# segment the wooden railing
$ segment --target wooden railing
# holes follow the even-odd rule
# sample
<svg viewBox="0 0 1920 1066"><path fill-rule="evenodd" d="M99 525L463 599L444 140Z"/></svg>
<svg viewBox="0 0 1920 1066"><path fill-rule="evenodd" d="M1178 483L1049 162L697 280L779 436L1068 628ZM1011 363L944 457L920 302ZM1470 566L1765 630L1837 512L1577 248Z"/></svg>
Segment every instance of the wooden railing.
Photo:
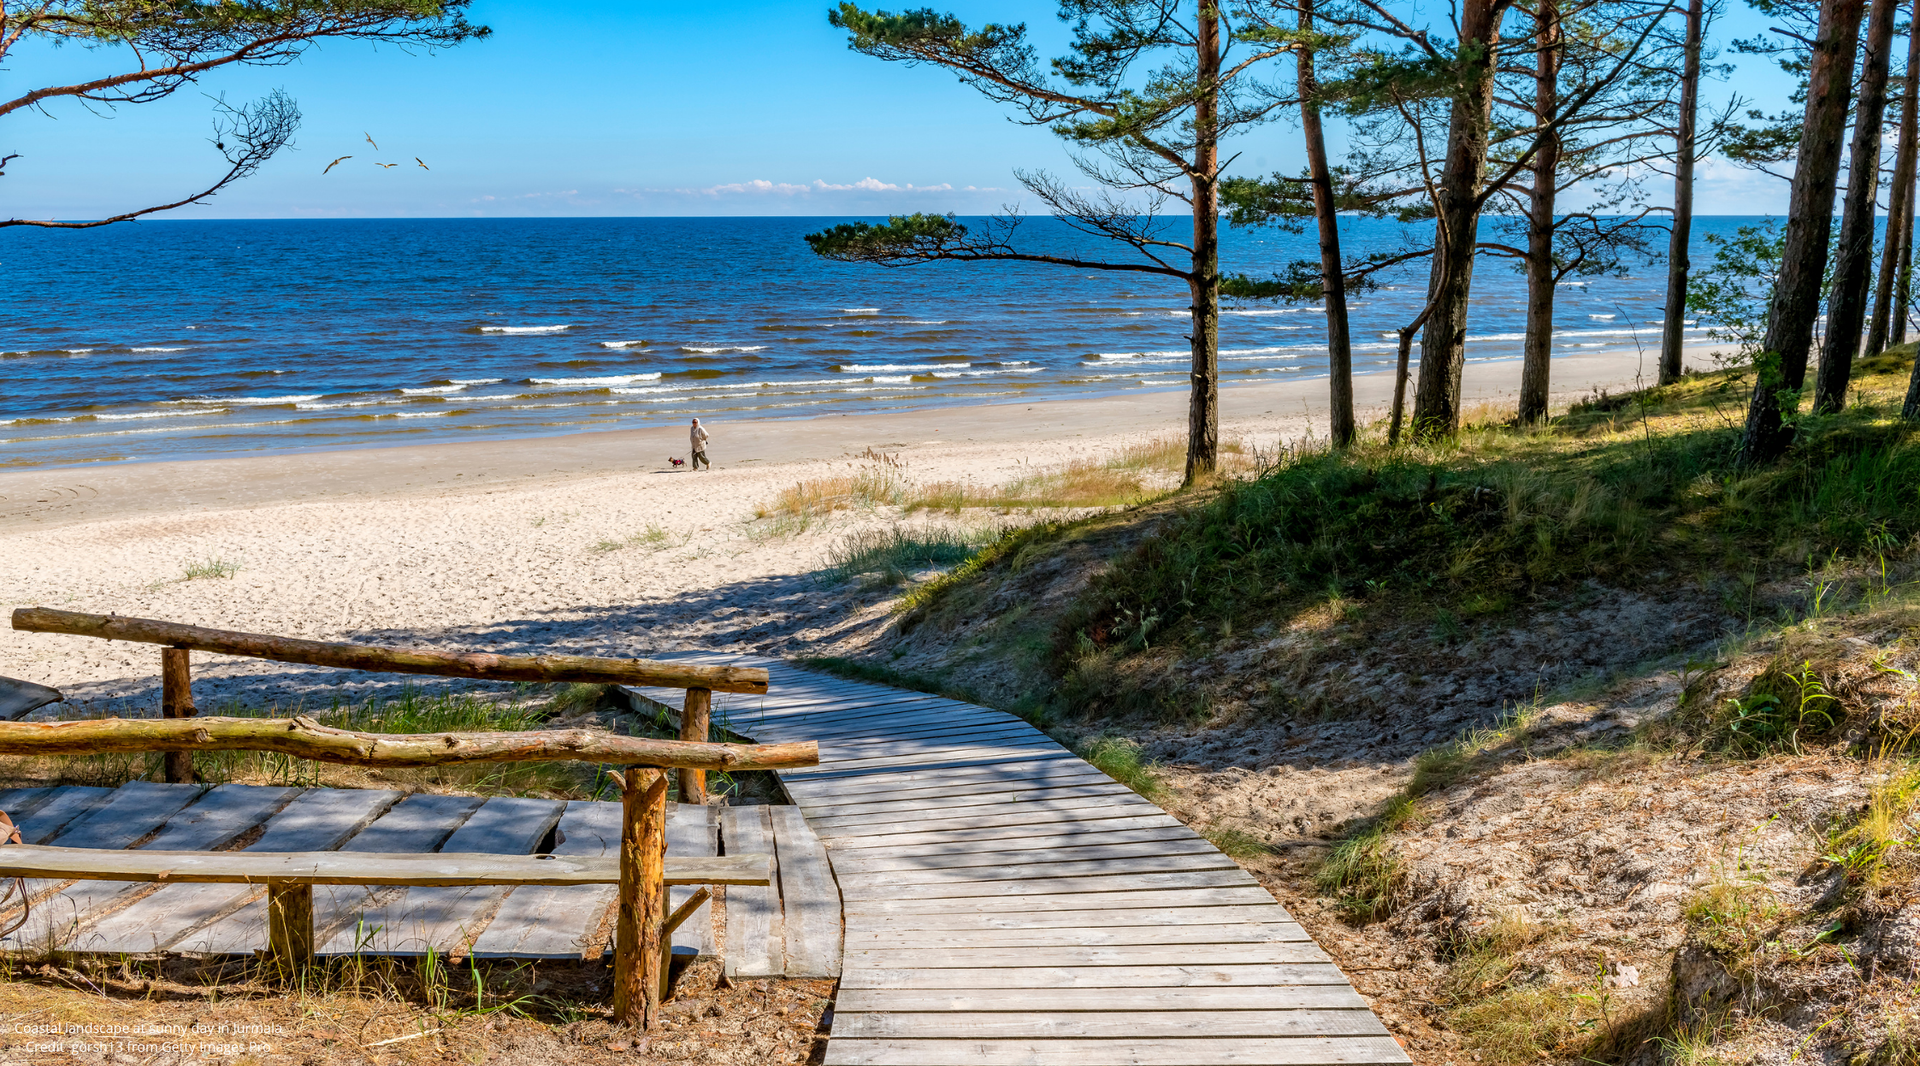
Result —
<svg viewBox="0 0 1920 1066"><path fill-rule="evenodd" d="M707 743L711 692L766 693L769 675L765 669L572 656L520 657L314 641L210 629L152 620L24 607L12 613L14 629L162 644L162 719L111 719L53 722L0 722L0 755L60 755L147 751L168 753L167 779L192 780L191 757L197 751L264 750L321 761L373 767L399 767L484 762L573 760L617 764L623 804L613 1005L615 1021L649 1027L658 1014L672 930L704 897L691 900L671 916L666 913L665 866L668 769L680 770L683 800L704 803L707 770L780 769L818 764L815 742L754 745ZM619 683L685 689L680 741L629 737L582 730L423 734L373 734L330 728L303 716L285 719L198 717L193 706L187 657L190 649L349 669L516 681Z"/></svg>

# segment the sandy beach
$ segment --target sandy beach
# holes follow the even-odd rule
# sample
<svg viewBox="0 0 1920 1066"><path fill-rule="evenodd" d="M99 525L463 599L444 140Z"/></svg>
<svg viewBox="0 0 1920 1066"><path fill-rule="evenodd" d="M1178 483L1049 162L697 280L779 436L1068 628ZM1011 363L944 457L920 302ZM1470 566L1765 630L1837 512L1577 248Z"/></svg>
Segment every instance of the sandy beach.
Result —
<svg viewBox="0 0 1920 1066"><path fill-rule="evenodd" d="M904 516L890 508L839 511L797 533L755 516L756 508L799 480L845 472L869 452L896 456L907 481L969 480L987 486L1184 432L1186 395L1179 391L1113 397L796 420L713 422L712 472L675 471L666 460L687 454L682 426L545 438L234 458L40 469L0 473L0 604L144 616L225 628L316 638L631 656L675 649L720 647L824 654L870 638L888 618L880 595L815 579L833 543L858 529L908 522L985 528L1026 520L1017 515ZM0 629L0 674L58 686L89 712L149 713L157 700L156 648ZM320 704L405 683L195 653L196 693L204 714L228 700ZM1326 430L1324 378L1223 389L1222 438L1259 452ZM1555 398L1563 404L1600 388L1632 388L1652 371L1631 353L1556 359ZM1508 360L1467 365L1467 400L1512 403L1520 364ZM1390 375L1356 378L1357 404L1375 418L1390 400ZM188 569L217 562L233 568L231 576L187 579Z"/></svg>

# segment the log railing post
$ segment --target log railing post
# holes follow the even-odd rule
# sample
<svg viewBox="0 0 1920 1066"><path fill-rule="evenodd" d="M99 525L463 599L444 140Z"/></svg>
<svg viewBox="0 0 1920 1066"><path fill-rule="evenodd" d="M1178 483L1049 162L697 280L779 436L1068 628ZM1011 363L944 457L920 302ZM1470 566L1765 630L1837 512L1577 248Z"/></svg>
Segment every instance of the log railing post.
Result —
<svg viewBox="0 0 1920 1066"><path fill-rule="evenodd" d="M680 740L706 742L709 738L712 690L704 688L688 688L684 694ZM705 804L708 797L705 770L683 768L679 772L680 796L682 803Z"/></svg>
<svg viewBox="0 0 1920 1066"><path fill-rule="evenodd" d="M183 647L166 647L161 651L162 681L162 717L172 719L193 717L198 712L192 699L189 660L190 651ZM187 751L167 752L164 757L164 781L171 783L190 783L194 780L193 755Z"/></svg>
<svg viewBox="0 0 1920 1066"><path fill-rule="evenodd" d="M614 1021L649 1029L657 1017L662 992L658 974L665 914L664 858L666 845L667 779L664 771L630 766L623 776L623 814L613 999Z"/></svg>
<svg viewBox="0 0 1920 1066"><path fill-rule="evenodd" d="M313 924L312 885L303 883L273 883L268 885L268 940L270 953L284 973L296 974L313 961L316 945Z"/></svg>

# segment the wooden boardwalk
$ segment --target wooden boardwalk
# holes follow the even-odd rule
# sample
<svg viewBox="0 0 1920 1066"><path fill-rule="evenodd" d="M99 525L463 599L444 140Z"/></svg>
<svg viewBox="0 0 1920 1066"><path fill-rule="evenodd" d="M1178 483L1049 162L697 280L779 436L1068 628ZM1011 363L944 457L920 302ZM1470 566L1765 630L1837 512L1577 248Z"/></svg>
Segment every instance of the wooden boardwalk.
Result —
<svg viewBox="0 0 1920 1066"><path fill-rule="evenodd" d="M1408 1058L1336 967L1266 890L1204 839L1014 716L948 699L825 677L765 657L685 655L691 661L764 666L773 673L768 697L715 697L716 721L760 741L819 740L821 765L779 774L802 814L826 845L844 908L844 958L826 1062L831 1066L1061 1066L1404 1063ZM657 701L677 701L678 692L648 690Z"/></svg>

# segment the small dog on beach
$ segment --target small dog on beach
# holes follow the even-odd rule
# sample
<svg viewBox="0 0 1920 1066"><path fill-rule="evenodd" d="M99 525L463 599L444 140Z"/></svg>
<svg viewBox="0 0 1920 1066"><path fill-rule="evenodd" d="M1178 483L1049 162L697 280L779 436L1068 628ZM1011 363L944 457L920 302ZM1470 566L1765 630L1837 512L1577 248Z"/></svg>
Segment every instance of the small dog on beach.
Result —
<svg viewBox="0 0 1920 1066"><path fill-rule="evenodd" d="M670 457L669 462L671 466L677 468L685 465L685 461L683 459Z"/></svg>

